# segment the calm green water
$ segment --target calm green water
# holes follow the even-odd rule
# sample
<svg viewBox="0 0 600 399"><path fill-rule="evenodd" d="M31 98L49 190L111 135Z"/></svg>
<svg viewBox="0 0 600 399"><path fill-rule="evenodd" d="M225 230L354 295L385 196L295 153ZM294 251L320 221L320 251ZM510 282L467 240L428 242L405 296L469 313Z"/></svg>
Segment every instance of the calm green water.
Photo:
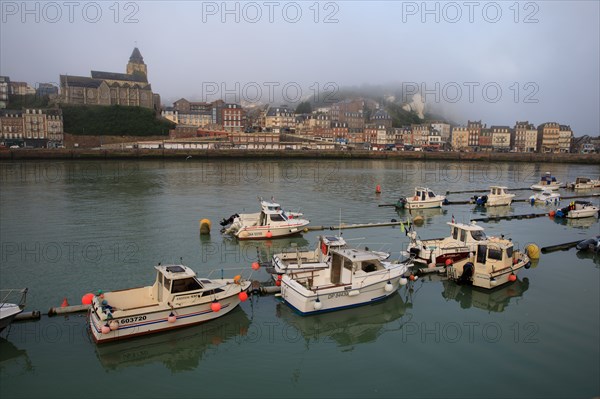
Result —
<svg viewBox="0 0 600 399"><path fill-rule="evenodd" d="M457 286L435 276L423 278L379 304L302 319L272 297L253 297L232 313L207 324L168 333L98 347L86 336L84 316L45 318L38 322L16 323L0 337L0 397L341 397L591 397L600 395L600 260L571 251L543 255L535 267L521 272L516 283L488 292ZM437 191L479 189L494 184L528 188L547 169L563 181L580 176L599 177L600 165L461 164L446 162L356 161L203 161L191 160L178 162L36 162L0 164L0 287L29 287L28 310L59 306L64 297L76 305L84 293L150 284L154 277L153 264L182 260L202 275L221 268L249 267L258 249L264 256L289 245L314 246L318 231L300 237L263 243L239 243L218 234L218 221L236 212L257 210L256 196L274 197L287 209L302 210L314 225L330 226L342 222L375 222L408 217L380 204L396 202L398 195L410 195L415 185L425 185ZM522 247L531 242L544 246L600 235L597 219L562 224L547 218L482 223L489 235L506 234ZM517 202L511 207L480 212L467 205L428 211L418 233L423 238L446 236L452 214L459 222L480 216L546 212L550 209ZM398 227L346 230L343 235L354 245L390 251L396 259L408 242ZM211 218L214 230L209 239L199 239L198 220ZM265 282L269 276L262 269L251 277ZM449 200L465 199L474 194L454 194ZM518 199L530 196L530 191L516 191ZM375 196L375 185L380 184L384 193ZM225 276L239 273L225 270Z"/></svg>

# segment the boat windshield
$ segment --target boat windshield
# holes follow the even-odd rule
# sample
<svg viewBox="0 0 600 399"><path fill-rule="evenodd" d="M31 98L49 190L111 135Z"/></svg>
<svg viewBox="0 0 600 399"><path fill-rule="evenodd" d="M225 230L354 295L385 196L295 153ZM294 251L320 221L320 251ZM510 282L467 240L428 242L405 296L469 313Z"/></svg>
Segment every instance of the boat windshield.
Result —
<svg viewBox="0 0 600 399"><path fill-rule="evenodd" d="M431 198L435 197L435 194L431 191L429 191L428 194L429 197Z"/></svg>
<svg viewBox="0 0 600 399"><path fill-rule="evenodd" d="M486 239L486 237L485 233L481 230L472 230L471 233L472 238L477 241L481 241Z"/></svg>

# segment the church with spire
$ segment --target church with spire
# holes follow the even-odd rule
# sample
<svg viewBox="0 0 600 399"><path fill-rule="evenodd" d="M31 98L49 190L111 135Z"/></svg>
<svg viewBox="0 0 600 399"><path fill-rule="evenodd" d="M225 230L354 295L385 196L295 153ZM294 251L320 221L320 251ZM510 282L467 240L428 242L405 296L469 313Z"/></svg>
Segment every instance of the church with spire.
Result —
<svg viewBox="0 0 600 399"><path fill-rule="evenodd" d="M129 59L125 73L98 71L91 70L91 77L68 75L60 75L60 83L61 89L60 100L62 104L77 105L113 105L136 106L157 110L160 108L160 98L158 94L154 93L148 80L148 74L147 67L139 49L135 47Z"/></svg>

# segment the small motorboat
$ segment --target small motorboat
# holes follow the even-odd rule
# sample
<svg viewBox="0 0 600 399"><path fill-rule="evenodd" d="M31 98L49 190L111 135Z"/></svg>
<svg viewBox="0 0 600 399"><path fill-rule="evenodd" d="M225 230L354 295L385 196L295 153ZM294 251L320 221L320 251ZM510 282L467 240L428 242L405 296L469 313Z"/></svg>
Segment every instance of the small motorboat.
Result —
<svg viewBox="0 0 600 399"><path fill-rule="evenodd" d="M487 289L491 289L517 280L516 274L522 267L529 268L531 264L529 257L524 253L514 249L514 245L512 240L507 239L501 238L491 238L479 242L474 251L466 258L448 265L446 269L446 273L448 278L455 281L460 284L468 284L473 286Z"/></svg>
<svg viewBox="0 0 600 399"><path fill-rule="evenodd" d="M559 190L561 182L556 179L556 177L552 176L550 172L546 172L546 174L542 175L539 183L532 185L530 188L535 191L541 191L546 189L554 191Z"/></svg>
<svg viewBox="0 0 600 399"><path fill-rule="evenodd" d="M319 236L317 246L315 250L301 251L298 250L281 252L273 255L271 261L272 269L268 270L276 281L279 275L297 271L301 269L308 270L323 268L327 267L327 263L330 259L331 251L341 249L348 248L347 244L344 238L340 236ZM381 260L387 260L390 256L390 252L374 251L369 251L367 247L364 251L368 251L375 255Z"/></svg>
<svg viewBox="0 0 600 399"><path fill-rule="evenodd" d="M592 203L588 201L577 200L571 202L569 206L556 210L555 216L559 218L563 218L574 219L592 217L599 215L600 208L596 206Z"/></svg>
<svg viewBox="0 0 600 399"><path fill-rule="evenodd" d="M544 190L540 193L537 193L529 197L530 202L531 204L538 203L547 205L552 204L558 204L560 201L560 193L555 193L550 190Z"/></svg>
<svg viewBox="0 0 600 399"><path fill-rule="evenodd" d="M0 290L0 332L10 325L16 316L21 313L24 309L26 301L27 288L22 289L8 289Z"/></svg>
<svg viewBox="0 0 600 399"><path fill-rule="evenodd" d="M246 214L234 214L228 219L224 219L221 223L224 233L233 235L241 240L252 239L267 239L283 237L301 233L304 227L310 223L309 220L300 218L301 213L288 212L284 211L278 203L260 200L261 210L259 213Z"/></svg>
<svg viewBox="0 0 600 399"><path fill-rule="evenodd" d="M457 262L468 257L469 253L473 252L479 243L487 239L486 235L483 228L474 222L468 224L449 222L447 224L451 227L450 236L443 238L439 238L423 240L419 239L414 229L406 233L410 240L408 246L406 255L416 262L430 266L445 266L448 261L453 262Z"/></svg>
<svg viewBox="0 0 600 399"><path fill-rule="evenodd" d="M490 186L490 190L489 194L477 197L475 195L474 200L477 205L482 206L488 207L495 206L503 206L510 205L515 195L507 191L507 187L501 186Z"/></svg>
<svg viewBox="0 0 600 399"><path fill-rule="evenodd" d="M576 245L576 249L579 251L587 251L595 253L600 253L600 235L597 236L589 239L587 239L582 241Z"/></svg>
<svg viewBox="0 0 600 399"><path fill-rule="evenodd" d="M445 196L440 195L436 195L433 191L428 188L422 187L416 187L413 197L400 197L396 205L397 208L415 209L438 208L442 206L446 198Z"/></svg>
<svg viewBox="0 0 600 399"><path fill-rule="evenodd" d="M152 286L126 289L109 292L100 292L93 297L88 317L88 321L92 337L96 343L100 343L129 338L141 335L166 331L202 323L225 315L246 299L251 282L243 280L238 276L232 279L221 279L197 278L193 270L183 265L157 265L156 270L156 280Z"/></svg>
<svg viewBox="0 0 600 399"><path fill-rule="evenodd" d="M302 315L308 315L316 313L332 311L369 304L385 299L396 291L400 284L407 284L407 279L402 277L413 264L406 262L388 262L380 260L378 256L371 252L357 249L336 249L331 251L331 255L326 262L322 262L322 267L307 270L300 268L296 271L282 274L280 279L282 300L292 308Z"/></svg>
<svg viewBox="0 0 600 399"><path fill-rule="evenodd" d="M592 189L596 187L600 186L600 181L593 180L585 177L577 177L575 181L567 184L567 188L574 190L579 190Z"/></svg>

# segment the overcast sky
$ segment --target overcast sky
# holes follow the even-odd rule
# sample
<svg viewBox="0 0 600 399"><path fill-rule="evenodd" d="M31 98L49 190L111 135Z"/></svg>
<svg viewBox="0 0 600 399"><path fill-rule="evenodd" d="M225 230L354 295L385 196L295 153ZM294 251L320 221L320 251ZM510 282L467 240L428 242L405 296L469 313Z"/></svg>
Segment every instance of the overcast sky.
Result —
<svg viewBox="0 0 600 399"><path fill-rule="evenodd" d="M149 80L166 105L181 97L198 100L212 100L223 97L228 101L268 102L271 95L295 102L316 92L336 100L335 87L370 85L404 86L407 91L425 90L427 104L460 124L477 118L490 125L514 125L515 120L527 120L536 124L552 120L571 125L576 135L600 135L600 62L599 1L471 2L405 2L336 1L332 2L192 2L40 2L2 1L2 22L0 30L0 73L16 81L39 82L58 82L60 74L90 76L90 70L125 72L126 64L136 42L148 66Z"/></svg>

